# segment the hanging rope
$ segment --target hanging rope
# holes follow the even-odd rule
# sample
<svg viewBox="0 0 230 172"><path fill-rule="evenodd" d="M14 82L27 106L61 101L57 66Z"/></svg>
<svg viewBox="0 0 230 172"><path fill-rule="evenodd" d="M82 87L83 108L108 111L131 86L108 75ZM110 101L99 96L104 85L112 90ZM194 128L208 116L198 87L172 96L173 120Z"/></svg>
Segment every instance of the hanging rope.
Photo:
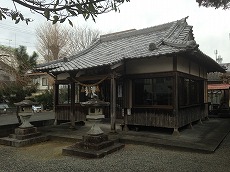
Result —
<svg viewBox="0 0 230 172"><path fill-rule="evenodd" d="M86 87L90 87L99 85L101 83L109 77L107 76L106 76L99 81L95 83L91 84L85 84L73 78L73 81L78 83L80 85Z"/></svg>

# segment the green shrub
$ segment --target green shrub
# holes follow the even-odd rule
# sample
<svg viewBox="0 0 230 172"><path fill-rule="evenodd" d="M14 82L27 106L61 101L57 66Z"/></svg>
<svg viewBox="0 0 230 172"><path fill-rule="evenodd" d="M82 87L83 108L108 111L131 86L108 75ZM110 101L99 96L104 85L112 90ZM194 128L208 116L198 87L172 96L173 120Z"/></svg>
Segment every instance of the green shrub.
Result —
<svg viewBox="0 0 230 172"><path fill-rule="evenodd" d="M47 89L45 92L46 93L40 94L42 95L35 96L35 101L43 105L44 110L49 110L53 109L53 90L48 91Z"/></svg>

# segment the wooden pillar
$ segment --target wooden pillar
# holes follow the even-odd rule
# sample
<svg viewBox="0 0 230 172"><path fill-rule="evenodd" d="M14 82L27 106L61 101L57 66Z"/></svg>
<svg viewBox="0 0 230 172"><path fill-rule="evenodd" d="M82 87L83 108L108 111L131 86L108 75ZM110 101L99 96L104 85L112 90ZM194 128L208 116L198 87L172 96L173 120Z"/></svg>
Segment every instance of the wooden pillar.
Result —
<svg viewBox="0 0 230 172"><path fill-rule="evenodd" d="M208 87L207 80L204 80L203 83L203 87L204 91L203 89L204 94L203 97L204 95L203 99L205 104L204 107L205 105L204 110L203 114L204 113L203 117L206 118L208 118L209 114L209 111L212 110L213 97L212 90L210 95L211 97L210 96L211 102L211 104L209 104L208 99ZM207 107L206 105L207 103Z"/></svg>
<svg viewBox="0 0 230 172"><path fill-rule="evenodd" d="M115 75L114 72L111 76L111 88L110 105L111 121L111 130L112 132L116 132L116 122L115 124L116 118L116 86Z"/></svg>
<svg viewBox="0 0 230 172"><path fill-rule="evenodd" d="M179 114L178 110L179 102L178 88L179 90L178 86L179 82L178 79L179 81L177 70L177 56L173 57L173 69L175 74L174 76L175 80L174 85L174 116L175 114L174 119L175 119L174 124L174 129L173 134L174 136L178 136L179 134L178 128L179 128Z"/></svg>
<svg viewBox="0 0 230 172"><path fill-rule="evenodd" d="M124 98L123 96L124 100L124 105L125 109L124 114L124 126L123 130L126 131L130 130L128 128L128 119L127 110L129 107L129 96L130 98L129 91L129 83L127 79L126 79L124 83L125 87L124 88Z"/></svg>
<svg viewBox="0 0 230 172"><path fill-rule="evenodd" d="M56 81L53 86L53 111L55 115L55 118L54 125L57 125L58 124L57 119L56 107L58 103L58 96L59 90L59 86L60 85L56 84Z"/></svg>
<svg viewBox="0 0 230 172"><path fill-rule="evenodd" d="M174 97L175 95L174 102L175 100L174 105L174 109L175 121L173 134L174 136L178 136L179 134L178 127L179 129L179 121L178 117L179 119L178 107L179 105L178 100L179 102L178 98L179 94L178 96L178 75L176 71L175 76L175 80L174 84L175 90L174 90L175 92Z"/></svg>
<svg viewBox="0 0 230 172"><path fill-rule="evenodd" d="M70 114L71 128L75 128L75 83L72 81L71 80L70 89L71 87L70 92L70 98L71 102L70 109Z"/></svg>

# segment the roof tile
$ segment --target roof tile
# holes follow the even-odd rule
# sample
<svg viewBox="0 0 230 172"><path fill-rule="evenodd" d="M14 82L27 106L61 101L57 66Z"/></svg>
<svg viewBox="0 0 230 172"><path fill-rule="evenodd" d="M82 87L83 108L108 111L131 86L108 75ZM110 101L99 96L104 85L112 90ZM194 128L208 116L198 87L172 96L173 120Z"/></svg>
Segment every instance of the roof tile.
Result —
<svg viewBox="0 0 230 172"><path fill-rule="evenodd" d="M110 65L118 62L124 59L140 58L154 56L165 55L175 53L183 52L189 49L193 48L197 48L195 41L191 44L191 40L194 40L193 34L191 38L192 26L189 26L186 21L186 18L176 21L152 27L138 30L130 30L122 32L110 34L102 36L96 41L88 48L80 52L75 55L68 58L68 62L63 62L63 60L59 60L48 63L37 67L37 70L50 72L54 73L59 72L75 70L79 70L106 65ZM156 49L149 51L149 43L153 43L156 45Z"/></svg>

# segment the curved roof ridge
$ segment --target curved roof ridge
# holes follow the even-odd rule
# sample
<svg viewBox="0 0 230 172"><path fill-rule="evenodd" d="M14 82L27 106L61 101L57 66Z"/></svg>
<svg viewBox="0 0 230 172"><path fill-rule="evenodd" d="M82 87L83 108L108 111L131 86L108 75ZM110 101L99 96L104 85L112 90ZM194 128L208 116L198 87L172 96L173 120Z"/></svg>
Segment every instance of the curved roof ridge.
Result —
<svg viewBox="0 0 230 172"><path fill-rule="evenodd" d="M160 31L171 28L172 26L176 26L178 21L185 20L185 18L182 18L184 19L174 21L154 26L141 29L137 30L136 29L132 29L121 32L116 32L111 34L101 35L100 38L101 42L112 41L123 38L132 37L130 36L135 36L143 34L148 34L146 33Z"/></svg>
<svg viewBox="0 0 230 172"><path fill-rule="evenodd" d="M165 35L165 39L169 39L175 32L177 29L181 27L181 25L185 25L182 27L184 27L188 25L186 21L188 17L189 16L186 17L181 19L174 22L174 26L173 24L171 27ZM179 31L183 31L181 30L179 29Z"/></svg>

